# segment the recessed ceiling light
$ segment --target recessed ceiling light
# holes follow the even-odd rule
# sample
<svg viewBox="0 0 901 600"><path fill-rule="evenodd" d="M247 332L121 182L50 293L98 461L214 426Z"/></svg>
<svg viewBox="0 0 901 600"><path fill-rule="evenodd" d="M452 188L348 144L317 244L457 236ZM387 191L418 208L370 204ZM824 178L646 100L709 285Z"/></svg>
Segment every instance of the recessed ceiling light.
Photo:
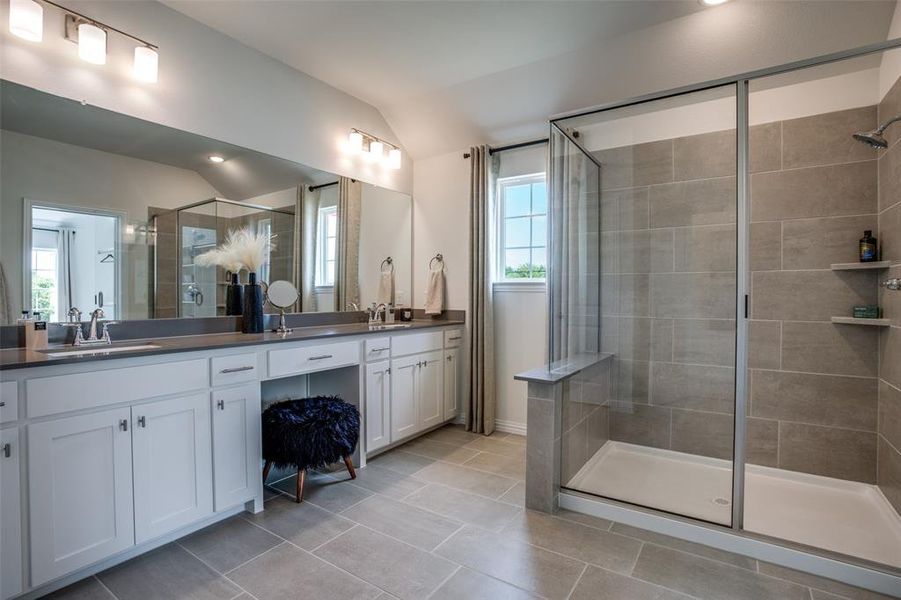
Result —
<svg viewBox="0 0 901 600"><path fill-rule="evenodd" d="M730 0L698 0L701 5L704 6L715 6L723 4L729 1Z"/></svg>
<svg viewBox="0 0 901 600"><path fill-rule="evenodd" d="M221 163L225 161L225 159L221 156L216 155L212 155L208 157L211 162L216 163Z"/></svg>

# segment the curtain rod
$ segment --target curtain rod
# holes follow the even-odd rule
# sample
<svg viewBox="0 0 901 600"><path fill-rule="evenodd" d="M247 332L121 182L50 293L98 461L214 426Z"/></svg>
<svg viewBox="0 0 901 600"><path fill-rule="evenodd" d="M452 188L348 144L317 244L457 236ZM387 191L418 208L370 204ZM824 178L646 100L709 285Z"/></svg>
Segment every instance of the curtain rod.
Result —
<svg viewBox="0 0 901 600"><path fill-rule="evenodd" d="M488 151L490 155L497 152L500 152L548 143L549 139L547 138L535 140L502 146L496 147L495 148L489 147ZM463 153L463 158L466 159L470 158L470 153Z"/></svg>
<svg viewBox="0 0 901 600"><path fill-rule="evenodd" d="M340 184L338 180L330 183L321 184L313 186L309 186L309 191L314 191L320 189ZM356 183L357 179L350 179L350 181Z"/></svg>

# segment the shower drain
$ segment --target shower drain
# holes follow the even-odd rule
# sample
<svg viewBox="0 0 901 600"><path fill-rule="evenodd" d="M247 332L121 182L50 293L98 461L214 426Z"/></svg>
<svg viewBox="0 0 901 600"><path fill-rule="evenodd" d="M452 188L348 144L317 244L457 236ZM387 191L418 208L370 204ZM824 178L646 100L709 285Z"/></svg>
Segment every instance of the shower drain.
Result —
<svg viewBox="0 0 901 600"><path fill-rule="evenodd" d="M726 498L722 497L717 497L713 498L713 503L719 505L723 506L727 506L731 504L730 500Z"/></svg>

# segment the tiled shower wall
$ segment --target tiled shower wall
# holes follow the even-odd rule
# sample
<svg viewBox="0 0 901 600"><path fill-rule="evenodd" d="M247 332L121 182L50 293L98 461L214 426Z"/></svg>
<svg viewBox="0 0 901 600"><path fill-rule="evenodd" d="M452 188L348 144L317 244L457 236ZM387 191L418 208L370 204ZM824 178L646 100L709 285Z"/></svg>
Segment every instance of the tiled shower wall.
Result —
<svg viewBox="0 0 901 600"><path fill-rule="evenodd" d="M885 317L891 319L891 327L880 331L879 361L878 442L878 484L895 509L901 512L901 292L880 289L880 304L883 308ZM879 274L882 278L901 277L901 143L901 125L896 125L885 133L891 145L888 150L882 152L878 162L879 176L879 240L882 246L882 258L892 263L892 268ZM901 79L898 79L878 107L880 123L901 112Z"/></svg>
<svg viewBox="0 0 901 600"><path fill-rule="evenodd" d="M877 153L850 138L852 132L875 127L876 106L751 127L752 254L752 320L750 331L749 463L874 483L876 479L878 328L832 325L830 316L850 314L851 305L875 303L877 273L830 271L830 263L856 261L857 241L865 229L877 230ZM602 350L616 353L611 369L609 439L715 457L731 458L733 440L735 212L735 132L723 131L595 152L602 164Z"/></svg>

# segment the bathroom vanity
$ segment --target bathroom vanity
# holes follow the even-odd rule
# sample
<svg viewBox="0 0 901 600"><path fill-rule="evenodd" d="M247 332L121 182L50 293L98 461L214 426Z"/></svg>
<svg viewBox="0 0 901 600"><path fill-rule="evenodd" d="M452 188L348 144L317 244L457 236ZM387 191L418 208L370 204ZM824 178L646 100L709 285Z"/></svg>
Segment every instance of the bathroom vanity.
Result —
<svg viewBox="0 0 901 600"><path fill-rule="evenodd" d="M36 597L244 510L263 511L260 412L268 402L311 394L337 394L360 408L362 425L355 463L363 467L368 457L457 417L460 412L462 321L413 322L409 327L371 331L365 323L297 328L290 336L225 334L177 337L137 345L138 350L81 355L51 354L19 348L0 350L0 477L3 489L0 591L3 599L21 595Z"/></svg>

